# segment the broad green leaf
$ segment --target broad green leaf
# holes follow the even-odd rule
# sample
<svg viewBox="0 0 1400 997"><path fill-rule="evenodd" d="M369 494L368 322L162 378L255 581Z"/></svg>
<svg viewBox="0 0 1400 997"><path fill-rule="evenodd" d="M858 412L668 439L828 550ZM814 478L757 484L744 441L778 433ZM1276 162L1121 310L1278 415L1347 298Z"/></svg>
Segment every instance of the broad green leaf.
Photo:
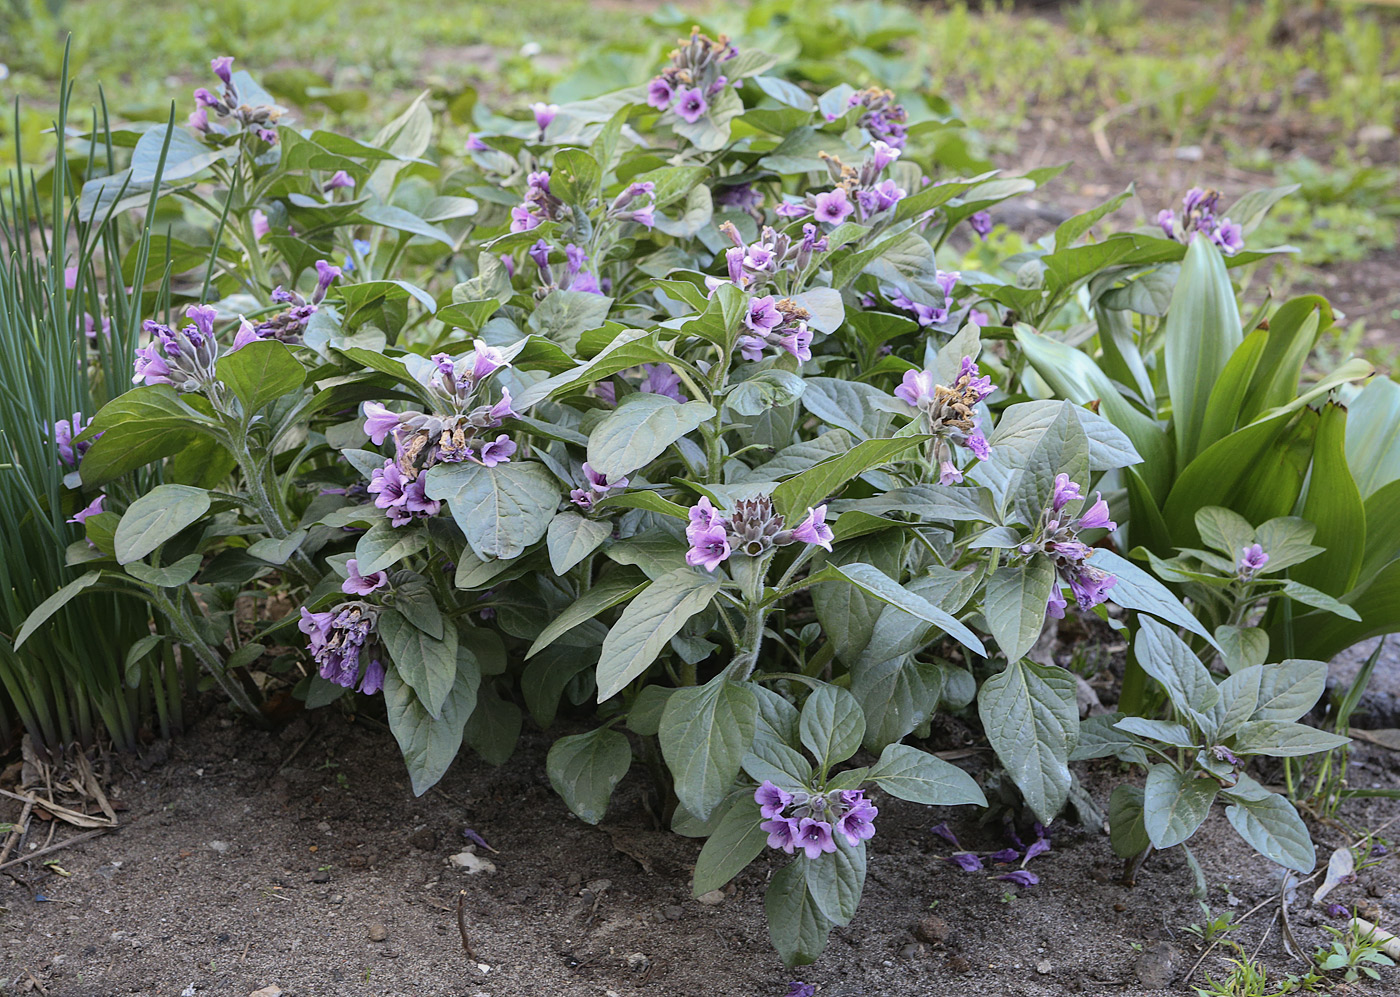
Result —
<svg viewBox="0 0 1400 997"><path fill-rule="evenodd" d="M714 833L709 836L696 861L692 889L693 895L697 897L722 887L747 867L765 848L767 833L759 827L762 820L758 804L751 799L740 796L726 811Z"/></svg>
<svg viewBox="0 0 1400 997"><path fill-rule="evenodd" d="M1085 212L1071 217L1057 226L1054 235L1054 250L1058 252L1071 246L1103 217L1117 210L1134 192L1134 187L1131 183L1127 189L1109 200Z"/></svg>
<svg viewBox="0 0 1400 997"><path fill-rule="evenodd" d="M1197 634L1215 646L1215 639L1210 633L1161 582L1126 559L1104 548L1095 548L1089 559L1090 564L1115 576L1117 581L1108 593L1108 600L1126 608L1153 615Z"/></svg>
<svg viewBox="0 0 1400 997"><path fill-rule="evenodd" d="M1261 666L1256 665L1234 672L1218 685L1219 698L1210 715L1213 727L1213 739L1217 741L1233 736L1255 713L1258 706L1263 670Z"/></svg>
<svg viewBox="0 0 1400 997"><path fill-rule="evenodd" d="M989 439L993 458L987 463L1006 470L1005 498L1001 505L1010 507L1021 522L1028 524L1036 523L1042 510L1049 502L1058 473L1067 473L1072 481L1087 485L1090 470L1089 441L1073 405L1068 401L1056 403L1022 403L1007 407Z"/></svg>
<svg viewBox="0 0 1400 997"><path fill-rule="evenodd" d="M758 783L768 781L791 791L805 788L810 785L813 775L812 765L802 753L765 731L760 721L751 751L745 754L740 765L746 773Z"/></svg>
<svg viewBox="0 0 1400 997"><path fill-rule="evenodd" d="M625 735L608 728L601 728L587 733L562 737L551 746L546 761L546 771L552 786L573 813L589 824L597 824L604 816L613 790L626 774L632 761L632 751Z"/></svg>
<svg viewBox="0 0 1400 997"><path fill-rule="evenodd" d="M1325 550L1290 571L1290 578L1335 597L1342 597L1354 587L1359 576L1368 541L1366 526L1366 510L1359 490L1351 474L1345 452L1348 418L1348 410L1335 402L1324 405L1315 441L1307 491L1300 516L1317 527L1313 540Z"/></svg>
<svg viewBox="0 0 1400 997"><path fill-rule="evenodd" d="M45 622L66 604L83 591L98 582L101 577L101 571L94 570L88 572L68 583L44 600L28 615L15 638L13 646L16 650Z"/></svg>
<svg viewBox="0 0 1400 997"><path fill-rule="evenodd" d="M1113 724L1118 730L1177 747L1198 747L1195 740L1187 729L1181 724L1138 717L1126 717Z"/></svg>
<svg viewBox="0 0 1400 997"><path fill-rule="evenodd" d="M951 614L933 605L925 599L910 591L878 568L869 564L857 562L843 565L830 564L810 575L808 580L813 584L843 581L880 600L941 629L977 654L986 656L985 649L975 634Z"/></svg>
<svg viewBox="0 0 1400 997"><path fill-rule="evenodd" d="M544 297L530 314L526 325L530 331L558 344L568 351L574 351L583 333L603 327L613 303L612 298L590 292L571 290L554 290Z"/></svg>
<svg viewBox="0 0 1400 997"><path fill-rule="evenodd" d="M929 753L909 745L895 743L885 747L878 762L867 774L867 778L892 795L916 803L941 806L970 805L987 806L986 797L974 779L960 768Z"/></svg>
<svg viewBox="0 0 1400 997"><path fill-rule="evenodd" d="M862 474L888 462L898 455L929 440L928 436L912 436L893 439L865 440L841 454L818 463L780 483L772 492L772 499L777 510L791 521L795 522L804 516L809 508L820 504L848 482Z"/></svg>
<svg viewBox="0 0 1400 997"><path fill-rule="evenodd" d="M586 622L611 607L627 600L641 592L649 583L633 571L618 571L601 579L566 609L552 620L539 635L527 653L527 659L534 656L570 630Z"/></svg>
<svg viewBox="0 0 1400 997"><path fill-rule="evenodd" d="M1355 608L1300 582L1289 580L1284 585L1281 591L1286 596L1300 603L1335 614L1349 620L1360 621L1360 617Z"/></svg>
<svg viewBox="0 0 1400 997"><path fill-rule="evenodd" d="M1241 516L1232 510L1218 506L1205 506L1196 511L1194 520L1202 542L1207 546L1221 553L1232 562L1237 562L1244 549L1254 543L1254 528Z"/></svg>
<svg viewBox="0 0 1400 997"><path fill-rule="evenodd" d="M219 358L216 367L217 376L238 398L243 404L245 415L250 416L281 396L300 389L305 378L305 370L284 344L276 340L261 340L248 344Z"/></svg>
<svg viewBox="0 0 1400 997"><path fill-rule="evenodd" d="M672 774L677 798L687 810L701 819L707 819L728 793L754 740L758 708L754 694L747 686L728 681L722 673L704 686L680 688L667 701L658 733L663 756Z"/></svg>
<svg viewBox="0 0 1400 997"><path fill-rule="evenodd" d="M602 703L614 696L645 671L690 618L707 606L719 589L719 577L688 566L663 575L631 600L604 640L598 672L598 702Z"/></svg>
<svg viewBox="0 0 1400 997"><path fill-rule="evenodd" d="M762 371L736 384L725 396L725 405L731 414L748 417L758 417L772 408L790 406L801 396L806 384L799 375L779 368Z"/></svg>
<svg viewBox="0 0 1400 997"><path fill-rule="evenodd" d="M852 847L838 833L836 852L823 854L816 859L807 861L807 879L808 889L818 909L826 919L839 926L846 926L854 916L860 900L866 874L866 853L863 844Z"/></svg>
<svg viewBox="0 0 1400 997"><path fill-rule="evenodd" d="M1261 754L1276 757L1296 757L1331 750L1346 745L1350 739L1300 723L1276 721L1252 720L1242 725L1234 739L1233 750L1238 754Z"/></svg>
<svg viewBox="0 0 1400 997"><path fill-rule="evenodd" d="M83 484L89 488L103 485L154 460L174 455L192 443L200 433L210 433L213 427L209 419L177 396L170 385L149 385L135 388L122 394L104 406L80 438L93 440L92 445L84 457L80 470Z"/></svg>
<svg viewBox="0 0 1400 997"><path fill-rule="evenodd" d="M878 752L910 733L929 718L938 707L943 688L943 670L936 664L921 661L911 653L872 663L860 662L851 672L851 692L859 702L865 715L866 727L863 745L867 750ZM890 607L885 612L899 612Z"/></svg>
<svg viewBox="0 0 1400 997"><path fill-rule="evenodd" d="M1141 765L1146 766L1147 756L1137 739L1117 728L1118 722L1124 719L1122 713L1107 713L1088 717L1080 723L1078 740L1070 756L1070 761L1081 761L1112 756Z"/></svg>
<svg viewBox="0 0 1400 997"><path fill-rule="evenodd" d="M1135 661L1163 686L1173 704L1180 713L1204 720L1218 702L1219 696L1215 681L1197 656L1173 630L1149 616L1138 618L1141 625L1134 644Z"/></svg>
<svg viewBox="0 0 1400 997"><path fill-rule="evenodd" d="M400 561L422 550L428 544L426 530L401 527L396 528L385 518L376 523L360 537L356 544L355 553L357 570L363 575L368 575L396 564Z"/></svg>
<svg viewBox="0 0 1400 997"><path fill-rule="evenodd" d="M1205 238L1196 238L1188 247L1163 327L1166 378L1173 411L1173 423L1180 463L1184 467L1199 453L1207 401L1216 382L1243 337L1235 296L1220 251Z"/></svg>
<svg viewBox="0 0 1400 997"><path fill-rule="evenodd" d="M520 677L521 694L532 717L542 729L546 729L553 723L563 693L578 674L596 667L597 657L583 649L562 646L536 656L527 663Z"/></svg>
<svg viewBox="0 0 1400 997"><path fill-rule="evenodd" d="M815 585L811 590L814 608L828 640L834 641L838 658L847 663L854 663L869 644L885 605L883 601L850 584ZM835 544L832 553L824 557L826 568L838 564L869 562L886 571L899 571L905 545L902 538L895 530L884 533L871 534ZM821 559L814 563L813 574L823 571Z"/></svg>
<svg viewBox="0 0 1400 997"><path fill-rule="evenodd" d="M1287 659L1277 664L1265 664L1262 669L1257 705L1251 719L1262 721L1285 722L1297 721L1315 705L1324 693L1328 669L1325 662L1299 659Z"/></svg>
<svg viewBox="0 0 1400 997"><path fill-rule="evenodd" d="M513 701L500 698L492 684L486 684L480 691L475 709L468 720L464 733L465 742L487 763L498 766L503 765L513 754L521 730L523 718L520 710Z"/></svg>
<svg viewBox="0 0 1400 997"><path fill-rule="evenodd" d="M1144 792L1142 788L1128 784L1121 784L1114 789L1110 799L1109 816L1110 842L1115 854L1123 858L1131 858L1144 852L1151 844L1144 825Z"/></svg>
<svg viewBox="0 0 1400 997"><path fill-rule="evenodd" d="M426 491L429 497L445 501L454 519L462 529L473 552L482 559L517 557L544 536L560 502L560 485L544 466L534 461L512 461L489 468L477 463L439 464L427 471Z"/></svg>
<svg viewBox="0 0 1400 997"><path fill-rule="evenodd" d="M250 544L247 550L249 555L272 564L285 564L300 547L310 533L305 529L297 529L281 540L271 537L267 537Z"/></svg>
<svg viewBox="0 0 1400 997"><path fill-rule="evenodd" d="M155 487L134 501L123 514L114 536L114 552L119 564L127 564L142 559L182 530L197 522L209 509L211 501L208 491L184 485L162 484Z"/></svg>
<svg viewBox="0 0 1400 997"><path fill-rule="evenodd" d="M551 566L556 575L563 575L595 551L612 533L612 524L604 520L591 520L571 510L555 516L551 521L547 533L547 544Z"/></svg>
<svg viewBox="0 0 1400 997"><path fill-rule="evenodd" d="M173 588L187 584L195 577L201 567L203 556L198 553L193 553L168 565L157 567L138 561L125 565L125 570L133 577L150 585L165 588Z"/></svg>
<svg viewBox="0 0 1400 997"><path fill-rule="evenodd" d="M1322 552L1323 548L1312 543L1316 530L1314 524L1301 517L1285 516L1268 520L1260 525L1256 531L1253 539L1260 543L1269 554L1270 559L1264 570L1266 574L1307 561Z"/></svg>
<svg viewBox="0 0 1400 997"><path fill-rule="evenodd" d="M836 686L823 684L808 696L801 709L799 733L802 743L820 763L824 771L854 754L859 748L865 732L865 720L859 704L851 693Z"/></svg>
<svg viewBox="0 0 1400 997"><path fill-rule="evenodd" d="M450 625L444 628L443 638L437 639L415 626L395 609L385 609L379 615L378 632L394 664L398 677L412 689L422 706L432 718L439 719L452 689L463 660L469 660L472 672L479 674L474 657L466 647L459 648L456 628Z"/></svg>
<svg viewBox="0 0 1400 997"><path fill-rule="evenodd" d="M480 677L473 658L466 654L458 657L449 693L445 697L437 714L430 714L409 685L391 668L386 673L383 691L389 725L400 748L411 778L414 794L420 796L439 781L455 758L462 744L464 727L476 708Z"/></svg>
<svg viewBox="0 0 1400 997"><path fill-rule="evenodd" d="M1150 767L1144 787L1144 827L1153 846L1160 850L1182 843L1191 837L1206 818L1219 786L1214 779L1207 777L1197 778L1191 773L1184 774L1165 764L1157 764Z"/></svg>
<svg viewBox="0 0 1400 997"><path fill-rule="evenodd" d="M588 200L597 195L602 177L602 171L598 162L586 151L579 149L563 149L556 153L550 175L551 190L566 203L572 205L586 206Z"/></svg>
<svg viewBox="0 0 1400 997"><path fill-rule="evenodd" d="M1266 343L1251 381L1242 392L1241 424L1251 422L1267 411L1288 404L1298 396L1299 384L1304 366L1322 330L1332 325L1333 315L1330 304L1321 296L1310 295L1292 299L1281 306L1269 318Z"/></svg>
<svg viewBox="0 0 1400 997"><path fill-rule="evenodd" d="M596 471L611 478L619 478L647 465L678 439L714 417L715 411L708 403L696 401L680 403L664 395L653 393L638 393L628 397L593 429L588 442L588 461Z"/></svg>
<svg viewBox="0 0 1400 997"><path fill-rule="evenodd" d="M1347 422L1346 445L1347 460L1363 499L1367 499L1385 485L1400 479L1400 434L1395 433L1395 427L1400 424L1400 384L1383 376L1372 380L1350 405Z"/></svg>
<svg viewBox="0 0 1400 997"><path fill-rule="evenodd" d="M986 582L984 616L993 636L1008 660L1019 660L1035 645L1043 628L1049 596L1057 582L1055 568L1048 557L1036 555L1027 562L1009 564L995 570Z"/></svg>
<svg viewBox="0 0 1400 997"><path fill-rule="evenodd" d="M1077 739L1079 720L1074 681L1063 669L1018 659L984 682L977 696L978 712L992 746L1021 791L1027 804L1045 824L1051 823L1068 798L1071 779L1067 761Z"/></svg>
<svg viewBox="0 0 1400 997"><path fill-rule="evenodd" d="M768 884L764 906L771 942L786 966L792 967L814 963L826 946L832 924L821 912L807 885L807 863L805 859L798 859L791 862L776 873Z"/></svg>
<svg viewBox="0 0 1400 997"><path fill-rule="evenodd" d="M1265 857L1276 863L1305 875L1311 873L1316 863L1315 851L1308 829L1292 805L1283 797L1277 794L1268 794L1263 800L1234 798L1227 789L1224 794L1234 800L1226 809L1226 817L1241 837Z"/></svg>

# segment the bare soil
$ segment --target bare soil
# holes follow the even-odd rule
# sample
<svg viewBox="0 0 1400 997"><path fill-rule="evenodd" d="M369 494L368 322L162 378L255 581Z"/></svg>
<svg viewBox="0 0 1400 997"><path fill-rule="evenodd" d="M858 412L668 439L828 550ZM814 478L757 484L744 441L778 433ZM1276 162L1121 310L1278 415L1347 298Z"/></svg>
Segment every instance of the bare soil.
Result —
<svg viewBox="0 0 1400 997"><path fill-rule="evenodd" d="M1077 993L1176 994L1201 948L1184 928L1201 919L1184 859L1177 850L1151 858L1131 888L1100 830L1056 822L1051 852L1033 861L1042 883L1025 891L943 862L949 848L928 829L948 819L966 848L989 851L1005 845L1000 825L977 826L978 812L924 807L882 797L864 899L853 924L837 931L817 965L785 971L767 941L761 894L773 867L762 861L740 876L714 905L692 899L688 880L700 843L657 829L644 803L645 782L637 768L626 778L602 827L591 827L570 816L544 777L545 734L527 734L515 759L492 769L466 751L436 790L414 799L393 740L376 720L330 709L268 734L215 710L190 733L140 759L116 758L109 792L120 810L120 830L55 853L61 871L32 861L0 877L0 985L59 995L247 995L271 985L294 997L406 994L507 997L543 995L783 995L793 979L818 984L821 996L965 994L1037 997ZM1192 844L1205 869L1212 907L1242 913L1279 892L1279 871L1238 841L1218 810ZM1329 898L1400 913L1400 869L1393 854ZM1296 968L1281 949L1273 903L1246 921L1238 938L1279 971ZM1393 752L1359 744L1352 760L1351 785L1397 784ZM1324 915L1307 905L1308 885L1291 908L1294 931L1307 950L1324 941ZM1353 828L1377 826L1400 815L1400 803L1356 800L1340 814ZM1119 774L1111 764L1080 771L1101 807ZM1314 822L1320 857L1349 837L1340 825ZM465 849L491 861L496 871L469 874L449 861ZM926 746L939 750L959 746L968 732L950 722ZM459 899L474 959L464 952L456 914ZM483 836L495 854L466 841L466 826ZM1213 954L1202 967L1220 976L1225 962ZM19 804L7 800L0 819L17 820ZM977 773L991 758L976 755L962 762ZM38 820L29 842L41 845L46 825Z"/></svg>

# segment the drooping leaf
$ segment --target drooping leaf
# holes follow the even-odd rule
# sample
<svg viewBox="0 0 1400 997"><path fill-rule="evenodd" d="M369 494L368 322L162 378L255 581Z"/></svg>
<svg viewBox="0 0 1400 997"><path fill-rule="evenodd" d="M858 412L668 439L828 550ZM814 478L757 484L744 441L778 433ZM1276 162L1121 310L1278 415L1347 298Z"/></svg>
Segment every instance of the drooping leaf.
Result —
<svg viewBox="0 0 1400 997"><path fill-rule="evenodd" d="M678 689L667 701L658 733L663 756L672 774L677 798L688 811L702 819L708 818L729 791L754 740L758 708L754 694L747 686L730 681L722 674L703 686Z"/></svg>
<svg viewBox="0 0 1400 997"><path fill-rule="evenodd" d="M155 487L132 502L123 515L114 535L114 552L119 564L127 564L142 559L182 530L198 521L209 509L211 502L209 491L184 485L162 484Z"/></svg>
<svg viewBox="0 0 1400 997"><path fill-rule="evenodd" d="M719 577L687 566L663 575L632 599L608 634L603 644L597 677L599 703L603 702L615 695L646 670L691 617L705 608L719 589Z"/></svg>
<svg viewBox="0 0 1400 997"><path fill-rule="evenodd" d="M1052 821L1068 798L1071 778L1067 761L1077 739L1079 719L1074 680L1062 669L1022 660L1011 661L1006 669L986 680L978 693L978 711L989 741L1031 808L1043 823Z"/></svg>
<svg viewBox="0 0 1400 997"><path fill-rule="evenodd" d="M597 824L605 813L613 790L627 772L632 760L632 751L625 735L609 728L600 728L591 732L559 738L551 747L546 760L546 769L550 783L572 812L589 824Z"/></svg>

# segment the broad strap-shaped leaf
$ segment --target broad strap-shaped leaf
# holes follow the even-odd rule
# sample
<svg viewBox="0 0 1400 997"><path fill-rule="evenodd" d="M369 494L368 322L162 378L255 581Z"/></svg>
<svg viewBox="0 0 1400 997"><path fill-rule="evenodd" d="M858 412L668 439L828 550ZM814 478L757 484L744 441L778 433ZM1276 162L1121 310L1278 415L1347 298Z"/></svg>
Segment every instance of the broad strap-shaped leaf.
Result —
<svg viewBox="0 0 1400 997"><path fill-rule="evenodd" d="M895 743L885 747L878 762L867 774L867 778L892 795L916 803L941 806L970 805L987 806L985 795L972 777L953 764L912 746Z"/></svg>
<svg viewBox="0 0 1400 997"><path fill-rule="evenodd" d="M1164 325L1165 367L1180 465L1185 467L1199 452L1208 399L1216 381L1244 337L1234 292L1219 250L1205 238L1196 238L1188 247Z"/></svg>
<svg viewBox="0 0 1400 997"><path fill-rule="evenodd" d="M678 689L667 701L658 733L663 756L671 772L677 797L686 810L703 820L708 818L728 793L754 740L758 708L754 694L747 686L729 681L721 674L703 686Z"/></svg>
<svg viewBox="0 0 1400 997"><path fill-rule="evenodd" d="M1334 597L1344 597L1356 584L1369 541L1377 543L1367 536L1366 509L1349 467L1345 451L1345 441L1349 418L1347 409L1338 403L1330 402L1323 406L1314 447L1308 486L1300 516L1317 527L1313 540L1324 551L1293 568L1289 579L1308 585Z"/></svg>
<svg viewBox="0 0 1400 997"><path fill-rule="evenodd" d="M722 887L747 867L763 851L768 833L760 828L762 817L757 803L750 797L739 796L725 812L716 829L708 838L696 861L692 892L697 897Z"/></svg>
<svg viewBox="0 0 1400 997"><path fill-rule="evenodd" d="M865 731L865 719L859 704L851 693L837 686L823 684L811 693L803 705L800 716L799 735L802 743L819 762L824 772L831 766L848 758L860 748Z"/></svg>
<svg viewBox="0 0 1400 997"><path fill-rule="evenodd" d="M207 490L186 485L162 484L155 487L131 503L123 515L114 535L114 552L119 564L127 564L144 558L159 546L199 520L209 509L211 500Z"/></svg>
<svg viewBox="0 0 1400 997"><path fill-rule="evenodd" d="M1150 767L1144 787L1144 827L1153 846L1160 850L1182 843L1191 837L1206 818L1219 786L1213 778L1206 777L1196 778L1192 773L1182 773L1167 764L1157 764Z"/></svg>
<svg viewBox="0 0 1400 997"><path fill-rule="evenodd" d="M412 689L393 668L387 670L383 690L389 725L400 748L410 775L415 795L421 796L441 779L461 748L465 725L476 709L480 678L474 658L469 654L460 654L457 658L455 671L449 691L435 716L428 711Z"/></svg>
<svg viewBox="0 0 1400 997"><path fill-rule="evenodd" d="M977 698L979 715L994 750L1024 795L1027 804L1045 824L1051 822L1067 800L1071 779L1067 763L1077 739L1079 720L1074 681L1063 669L1018 659L983 683Z"/></svg>
<svg viewBox="0 0 1400 997"><path fill-rule="evenodd" d="M719 589L719 577L687 566L663 575L632 599L608 634L603 644L597 677L599 703L603 702L615 695L646 670L690 618L705 608Z"/></svg>
<svg viewBox="0 0 1400 997"><path fill-rule="evenodd" d="M1311 873L1316 863L1316 854L1308 829L1293 806L1281 795L1270 793L1260 799L1237 797L1228 790L1223 793L1233 801L1226 809L1226 817L1241 837L1265 857L1278 864L1304 875Z"/></svg>
<svg viewBox="0 0 1400 997"><path fill-rule="evenodd" d="M432 718L438 719L459 672L459 658L470 659L470 667L476 672L475 658L467 648L459 648L456 628L451 625L446 626L441 639L435 638L414 625L396 609L385 609L379 615L377 628L399 677L411 688L424 708Z"/></svg>
<svg viewBox="0 0 1400 997"><path fill-rule="evenodd" d="M1367 499L1387 484L1400 479L1400 434L1394 433L1394 427L1400 423L1400 384L1386 377L1377 377L1372 380L1349 406L1346 437L1346 455L1353 476L1363 498Z"/></svg>
<svg viewBox="0 0 1400 997"><path fill-rule="evenodd" d="M1019 660L1034 646L1043 629L1049 595L1057 583L1055 567L1048 557L1036 554L1028 562L1008 564L995 570L986 582L984 614L993 636L1008 660Z"/></svg>
<svg viewBox="0 0 1400 997"><path fill-rule="evenodd" d="M544 466L532 461L511 461L489 468L473 462L436 465L427 472L426 490L430 498L446 501L454 519L462 529L473 552L483 560L516 558L544 536L559 504L561 487Z"/></svg>
<svg viewBox="0 0 1400 997"><path fill-rule="evenodd" d="M546 769L550 783L572 812L589 824L597 824L604 817L613 790L626 774L631 764L632 751L625 735L609 728L600 728L591 732L559 738L551 747L546 760Z"/></svg>

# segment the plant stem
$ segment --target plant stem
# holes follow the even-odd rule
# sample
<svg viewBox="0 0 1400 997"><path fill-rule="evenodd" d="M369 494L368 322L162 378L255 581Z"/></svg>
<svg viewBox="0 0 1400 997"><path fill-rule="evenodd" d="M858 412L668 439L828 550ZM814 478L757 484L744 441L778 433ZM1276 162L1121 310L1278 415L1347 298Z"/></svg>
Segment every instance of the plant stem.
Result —
<svg viewBox="0 0 1400 997"><path fill-rule="evenodd" d="M180 641L189 647L230 700L262 726L267 726L267 718L254 703L242 685L225 670L223 660L216 650L205 641L192 621L162 590L154 589L153 601L156 606L167 618Z"/></svg>

